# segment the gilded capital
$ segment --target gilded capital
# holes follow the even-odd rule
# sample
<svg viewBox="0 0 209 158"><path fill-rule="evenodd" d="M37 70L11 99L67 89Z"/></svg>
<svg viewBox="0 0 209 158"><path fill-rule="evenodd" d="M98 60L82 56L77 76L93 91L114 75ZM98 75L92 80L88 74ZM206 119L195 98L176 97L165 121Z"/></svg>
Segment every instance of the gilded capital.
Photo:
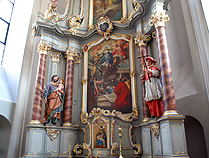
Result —
<svg viewBox="0 0 209 158"><path fill-rule="evenodd" d="M50 54L50 58L51 57L53 62L59 62L59 61L62 57L62 53L58 52L51 52Z"/></svg>
<svg viewBox="0 0 209 158"><path fill-rule="evenodd" d="M47 53L51 50L51 46L46 44L47 43L39 43L38 46L38 50L37 50L40 55L43 54L47 55Z"/></svg>
<svg viewBox="0 0 209 158"><path fill-rule="evenodd" d="M147 46L147 41L148 43L151 39L150 35L141 34L137 34L136 38L134 38L135 42L135 45L138 47L143 46L141 45Z"/></svg>
<svg viewBox="0 0 209 158"><path fill-rule="evenodd" d="M68 59L66 60L72 60L76 63L80 63L81 53L79 53L73 49L69 49L71 50L67 50L65 57Z"/></svg>
<svg viewBox="0 0 209 158"><path fill-rule="evenodd" d="M67 59L68 60L73 60L74 62L74 50L70 49L72 50L67 50L65 56Z"/></svg>
<svg viewBox="0 0 209 158"><path fill-rule="evenodd" d="M151 26L155 26L155 28L162 26L164 27L166 22L168 22L170 19L168 15L164 13L166 12L164 11L160 11L162 12L156 12L152 14L150 19L149 20L149 25Z"/></svg>

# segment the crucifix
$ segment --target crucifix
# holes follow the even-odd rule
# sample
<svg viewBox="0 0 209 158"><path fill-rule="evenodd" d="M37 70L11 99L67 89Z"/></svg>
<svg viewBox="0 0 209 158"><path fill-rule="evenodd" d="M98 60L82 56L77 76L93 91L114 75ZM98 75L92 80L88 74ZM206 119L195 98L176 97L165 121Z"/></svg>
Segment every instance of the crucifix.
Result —
<svg viewBox="0 0 209 158"><path fill-rule="evenodd" d="M138 60L142 63L144 75L145 77L145 68L148 69L145 61L145 58L149 56L148 54L143 55L145 54L142 52L141 51L141 56L140 56L136 58L141 60ZM148 73L149 79L150 83L151 81L149 74Z"/></svg>

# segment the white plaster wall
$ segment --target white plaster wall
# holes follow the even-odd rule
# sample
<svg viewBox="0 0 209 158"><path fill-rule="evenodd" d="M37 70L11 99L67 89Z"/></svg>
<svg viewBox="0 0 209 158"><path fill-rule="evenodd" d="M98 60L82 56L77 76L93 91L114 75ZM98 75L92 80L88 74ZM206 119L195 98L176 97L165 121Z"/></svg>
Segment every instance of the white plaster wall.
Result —
<svg viewBox="0 0 209 158"><path fill-rule="evenodd" d="M208 67L209 60L208 56L209 52L208 43L209 35L207 27L205 21L200 1L180 0L174 0L170 2L171 10L168 15L171 17L171 21L166 25L166 32L168 39L168 43L170 54L172 71L174 71L173 75L175 92L177 104L177 110L180 114L194 117L200 122L204 130L205 138L207 147L207 151L209 154L209 128L208 124L209 116L208 114L209 110L209 97L208 92L209 80L208 82L209 74L208 76L209 65ZM173 44L175 44L176 48L173 48ZM175 32L175 35L172 33Z"/></svg>

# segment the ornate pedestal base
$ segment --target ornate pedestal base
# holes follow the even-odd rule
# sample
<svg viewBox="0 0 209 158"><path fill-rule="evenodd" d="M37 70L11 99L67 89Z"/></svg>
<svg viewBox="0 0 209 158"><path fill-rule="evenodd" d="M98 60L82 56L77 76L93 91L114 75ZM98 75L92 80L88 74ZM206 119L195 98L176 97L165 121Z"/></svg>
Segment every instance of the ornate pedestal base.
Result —
<svg viewBox="0 0 209 158"><path fill-rule="evenodd" d="M25 151L24 157L68 157L69 155L69 150L71 151L71 155L73 155L73 151L72 153L73 147L77 141L77 135L78 129L73 127L62 127L52 126L32 125L28 125L27 128L26 146Z"/></svg>
<svg viewBox="0 0 209 158"><path fill-rule="evenodd" d="M189 158L187 151L186 140L185 136L184 123L184 116L178 115L167 115L169 116L164 116L158 119L151 119L147 122L140 125L142 130L142 143L143 153L142 157L145 158L153 158L162 157L171 158L176 157L185 158Z"/></svg>

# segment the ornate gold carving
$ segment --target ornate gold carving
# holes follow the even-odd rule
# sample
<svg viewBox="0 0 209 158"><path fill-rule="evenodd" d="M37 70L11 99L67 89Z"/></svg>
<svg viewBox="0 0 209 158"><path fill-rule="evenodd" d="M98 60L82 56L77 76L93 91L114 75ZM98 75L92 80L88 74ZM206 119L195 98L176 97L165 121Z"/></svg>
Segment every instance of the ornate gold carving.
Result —
<svg viewBox="0 0 209 158"><path fill-rule="evenodd" d="M138 1L134 1L136 2L133 2L133 7L135 11L141 10L142 8L142 7Z"/></svg>
<svg viewBox="0 0 209 158"><path fill-rule="evenodd" d="M83 145L77 143L74 147L73 150L73 151L75 155L79 155L83 153Z"/></svg>
<svg viewBox="0 0 209 158"><path fill-rule="evenodd" d="M52 141L58 137L61 131L61 130L50 129L46 129L47 134L49 137L51 141Z"/></svg>
<svg viewBox="0 0 209 158"><path fill-rule="evenodd" d="M51 48L51 46L46 44L47 43L39 43L38 46L38 50L37 50L39 54L43 54L47 55L48 51L49 52Z"/></svg>
<svg viewBox="0 0 209 158"><path fill-rule="evenodd" d="M88 121L88 117L87 119L88 115L86 111L81 111L81 122L83 123L87 123Z"/></svg>
<svg viewBox="0 0 209 158"><path fill-rule="evenodd" d="M62 56L62 53L58 52L51 52L50 55L52 59L53 62L59 62L59 58L60 60Z"/></svg>
<svg viewBox="0 0 209 158"><path fill-rule="evenodd" d="M153 124L155 125L151 125L150 128L151 133L157 138L155 139L158 139L160 134L160 129L159 131L160 125L158 124Z"/></svg>
<svg viewBox="0 0 209 158"><path fill-rule="evenodd" d="M81 57L82 57L81 53L75 52L74 55L74 60L75 64L79 64L80 62Z"/></svg>
<svg viewBox="0 0 209 158"><path fill-rule="evenodd" d="M127 22L128 19L127 16L125 16L121 18L120 23L124 23Z"/></svg>
<svg viewBox="0 0 209 158"><path fill-rule="evenodd" d="M69 20L69 24L71 28L72 27L74 29L79 29L82 22L82 20L84 16L84 0L81 0L81 3L80 10L81 8L80 15L78 15L76 14L71 16Z"/></svg>
<svg viewBox="0 0 209 158"><path fill-rule="evenodd" d="M133 138L132 134L133 126L131 125L129 129L129 136L130 142L132 146L134 149L133 153L136 155L140 155L142 153L142 149L140 144L139 143L135 144L133 142Z"/></svg>
<svg viewBox="0 0 209 158"><path fill-rule="evenodd" d="M72 27L77 29L80 28L81 20L81 18L76 14L74 15L72 15L69 20L69 25Z"/></svg>
<svg viewBox="0 0 209 158"><path fill-rule="evenodd" d="M95 25L88 25L88 31L89 31L95 27Z"/></svg>
<svg viewBox="0 0 209 158"><path fill-rule="evenodd" d="M155 28L162 26L164 27L166 22L168 22L170 19L166 13L165 15L165 11L160 11L162 12L156 12L152 14L150 19L149 22L150 20L149 25L151 26L155 26Z"/></svg>
<svg viewBox="0 0 209 158"><path fill-rule="evenodd" d="M67 50L65 56L67 59L68 60L72 60L76 63L80 63L81 54L74 50L75 49L69 49L71 50Z"/></svg>
<svg viewBox="0 0 209 158"><path fill-rule="evenodd" d="M98 108L93 108L93 109L89 114L89 115L86 113L87 118L92 118L94 116L101 116L99 115L108 116L119 117L121 119L125 121L131 122L134 118L137 118L138 114L138 109L135 107L134 106L133 112L129 114L122 114L121 112L114 110L111 112L108 110L106 110Z"/></svg>
<svg viewBox="0 0 209 158"><path fill-rule="evenodd" d="M70 0L66 0L66 5L67 3L66 8L64 14L62 14L62 15L58 13L57 8L57 0L49 0L50 2L49 8L45 11L44 19L50 20L51 21L55 23L57 23L59 21L64 20L68 17L70 8Z"/></svg>
<svg viewBox="0 0 209 158"><path fill-rule="evenodd" d="M51 21L55 23L59 20L58 16L57 5L57 0L50 0L50 4L49 7L45 12L44 19L50 20Z"/></svg>
<svg viewBox="0 0 209 158"><path fill-rule="evenodd" d="M96 26L97 31L100 35L105 36L103 37L107 40L109 39L108 35L109 37L111 30L112 32L113 27L112 23L107 16L105 17L100 17L98 21L97 28Z"/></svg>
<svg viewBox="0 0 209 158"><path fill-rule="evenodd" d="M135 39L134 37L135 43L135 44L138 48L139 47L143 45L147 46L145 45L147 45L147 41L148 43L151 39L150 35L140 34L138 33L136 37Z"/></svg>

